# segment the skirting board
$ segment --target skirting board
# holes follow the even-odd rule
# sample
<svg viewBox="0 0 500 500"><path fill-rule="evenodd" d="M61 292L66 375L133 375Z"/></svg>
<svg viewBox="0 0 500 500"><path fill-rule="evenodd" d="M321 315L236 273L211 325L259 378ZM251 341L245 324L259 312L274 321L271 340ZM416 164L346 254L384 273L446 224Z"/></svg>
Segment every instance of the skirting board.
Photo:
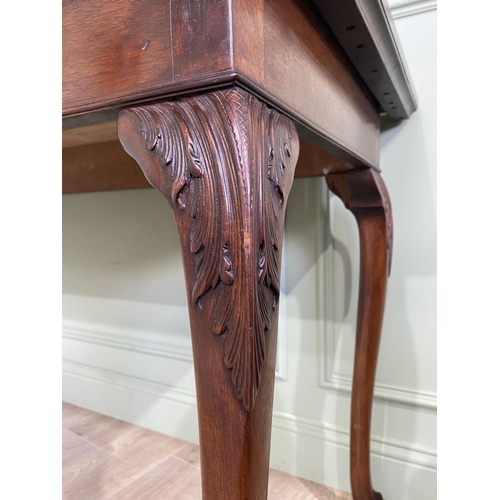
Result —
<svg viewBox="0 0 500 500"><path fill-rule="evenodd" d="M121 419L193 442L198 442L196 400L193 393L164 385L63 360L63 400L70 403L112 416L120 415ZM275 412L273 416L273 432L271 458L271 467L346 491L350 491L348 465L349 461L348 432L329 423L309 420L281 412ZM436 452L395 441L374 438L372 442L372 464L374 486L384 492L385 500L428 500L436 497Z"/></svg>

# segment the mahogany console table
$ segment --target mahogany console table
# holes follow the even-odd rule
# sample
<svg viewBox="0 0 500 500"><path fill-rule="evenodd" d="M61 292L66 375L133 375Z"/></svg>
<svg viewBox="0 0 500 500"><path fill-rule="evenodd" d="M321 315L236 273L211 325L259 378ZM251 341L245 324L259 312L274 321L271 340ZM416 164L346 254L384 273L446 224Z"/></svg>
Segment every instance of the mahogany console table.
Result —
<svg viewBox="0 0 500 500"><path fill-rule="evenodd" d="M386 288L391 257L392 225L390 198L379 171L380 112L394 119L407 119L417 106L389 11L381 0L172 0L63 0L63 192L74 192L145 187L146 179L165 196L175 215L181 242L190 315L198 402L203 500L265 500L267 489L280 284L280 261L285 208L294 176L325 176L329 187L357 217L361 243L361 277L351 415L351 483L354 500L375 500L383 497L373 490L370 475L370 425L373 391Z"/></svg>

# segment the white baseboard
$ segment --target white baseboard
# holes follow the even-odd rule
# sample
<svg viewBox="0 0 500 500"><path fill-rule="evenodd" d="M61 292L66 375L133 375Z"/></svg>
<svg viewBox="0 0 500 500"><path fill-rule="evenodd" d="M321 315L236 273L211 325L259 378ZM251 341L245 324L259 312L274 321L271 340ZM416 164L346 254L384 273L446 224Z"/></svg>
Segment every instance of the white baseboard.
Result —
<svg viewBox="0 0 500 500"><path fill-rule="evenodd" d="M198 442L196 400L194 393L177 388L69 361L63 361L63 400L84 407L193 442ZM273 412L273 442L271 458L271 466L286 472L348 491L348 446L349 434L347 430L338 428L330 423L316 421L281 412ZM425 496L413 496L411 500L433 498L436 478L436 451L376 436L372 440L372 458L374 482L383 492L386 499L410 500L405 491L405 483L401 478L410 478L413 485L411 489L412 495L419 491Z"/></svg>
<svg viewBox="0 0 500 500"><path fill-rule="evenodd" d="M101 369L70 361L63 360L62 364L63 372L63 385L62 389L63 401L142 426L192 442L198 442L198 434L196 400L195 395L191 392L177 388Z"/></svg>

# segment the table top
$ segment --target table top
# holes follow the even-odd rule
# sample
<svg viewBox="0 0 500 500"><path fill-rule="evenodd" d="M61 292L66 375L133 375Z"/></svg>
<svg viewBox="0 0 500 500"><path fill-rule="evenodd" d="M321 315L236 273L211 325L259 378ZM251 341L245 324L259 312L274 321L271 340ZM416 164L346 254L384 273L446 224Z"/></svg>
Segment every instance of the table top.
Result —
<svg viewBox="0 0 500 500"><path fill-rule="evenodd" d="M255 94L293 119L303 144L308 144L310 156L322 159L313 166L296 169L304 175L316 175L337 169L364 167L379 168L379 150L380 112L396 119L406 119L416 108L416 100L389 9L382 0L175 0L117 0L111 3L98 0L63 0L63 129L92 126L87 137L99 137L106 123L115 122L120 108L236 85Z"/></svg>

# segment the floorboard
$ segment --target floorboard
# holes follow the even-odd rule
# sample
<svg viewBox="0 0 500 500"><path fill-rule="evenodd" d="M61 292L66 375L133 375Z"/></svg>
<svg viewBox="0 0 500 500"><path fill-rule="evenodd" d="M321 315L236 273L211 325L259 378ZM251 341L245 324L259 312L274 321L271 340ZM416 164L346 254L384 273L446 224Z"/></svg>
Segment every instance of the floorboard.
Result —
<svg viewBox="0 0 500 500"><path fill-rule="evenodd" d="M62 500L201 500L201 491L199 450L197 445L100 414L62 402ZM353 500L349 494L337 491L322 485L271 469L269 481L269 500Z"/></svg>

